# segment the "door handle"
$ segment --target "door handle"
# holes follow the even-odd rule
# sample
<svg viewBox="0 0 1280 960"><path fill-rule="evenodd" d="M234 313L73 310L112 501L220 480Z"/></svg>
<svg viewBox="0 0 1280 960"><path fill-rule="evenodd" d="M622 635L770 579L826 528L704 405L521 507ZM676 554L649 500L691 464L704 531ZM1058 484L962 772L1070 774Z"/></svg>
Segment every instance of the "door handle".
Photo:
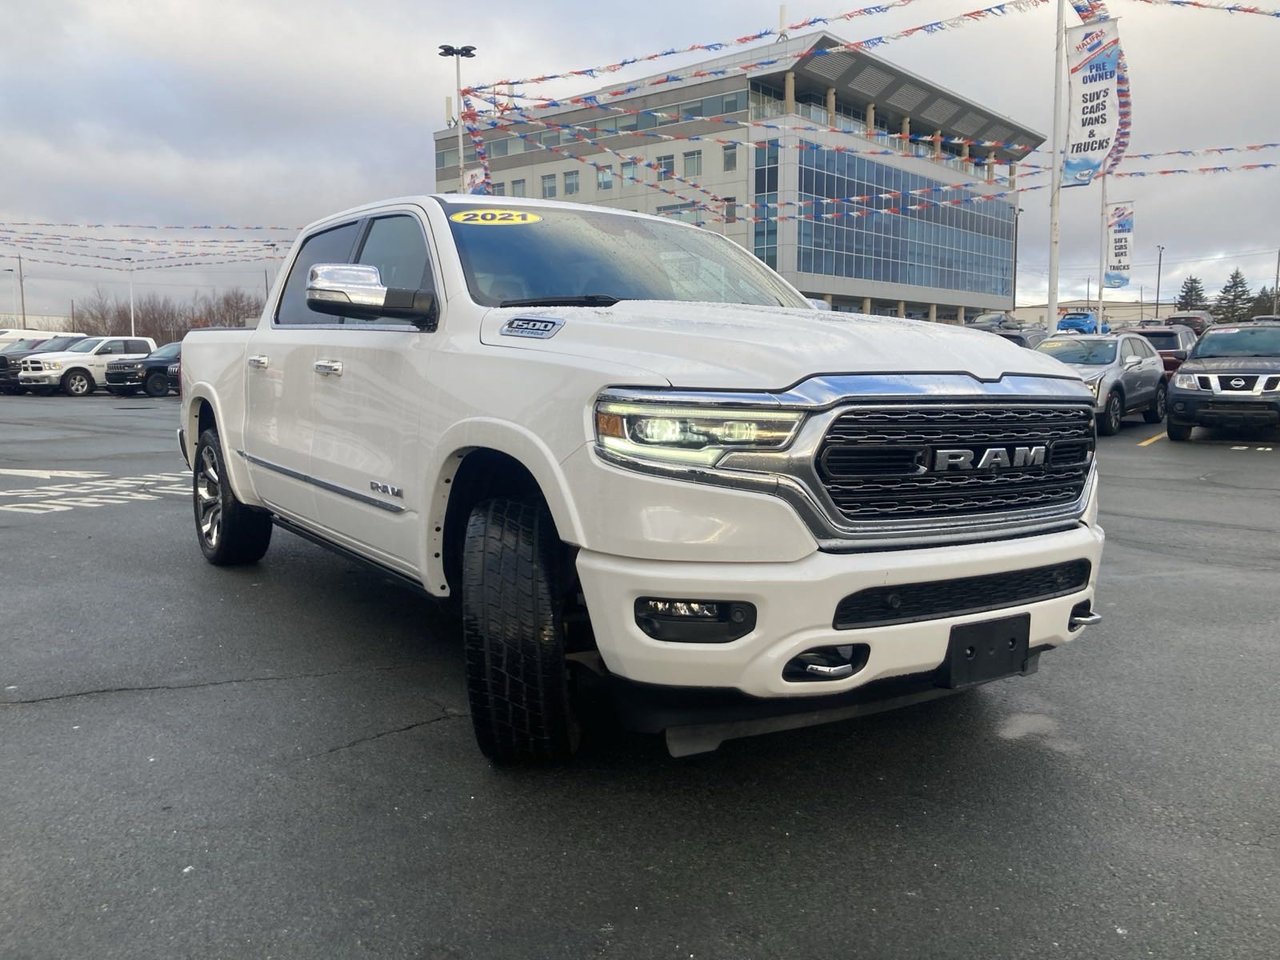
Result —
<svg viewBox="0 0 1280 960"><path fill-rule="evenodd" d="M253 368L264 369L268 367L269 363L269 358L264 355L252 355L247 358L248 366Z"/></svg>
<svg viewBox="0 0 1280 960"><path fill-rule="evenodd" d="M320 359L314 362L314 370L318 373L324 376L342 376L343 366L342 361Z"/></svg>

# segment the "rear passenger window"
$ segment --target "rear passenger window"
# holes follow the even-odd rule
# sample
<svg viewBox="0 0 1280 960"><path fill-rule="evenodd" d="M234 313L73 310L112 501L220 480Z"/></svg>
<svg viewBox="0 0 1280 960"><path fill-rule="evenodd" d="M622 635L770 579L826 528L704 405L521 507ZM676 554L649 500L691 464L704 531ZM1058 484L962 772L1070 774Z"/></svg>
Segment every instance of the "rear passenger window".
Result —
<svg viewBox="0 0 1280 960"><path fill-rule="evenodd" d="M151 348L145 341L139 340L128 340L126 353L147 354L151 352Z"/></svg>
<svg viewBox="0 0 1280 960"><path fill-rule="evenodd" d="M317 263L349 263L357 233L357 223L353 222L312 235L305 240L293 265L283 291L276 315L276 323L283 325L292 324L331 324L340 322L339 318L311 311L306 304L306 286L310 268Z"/></svg>

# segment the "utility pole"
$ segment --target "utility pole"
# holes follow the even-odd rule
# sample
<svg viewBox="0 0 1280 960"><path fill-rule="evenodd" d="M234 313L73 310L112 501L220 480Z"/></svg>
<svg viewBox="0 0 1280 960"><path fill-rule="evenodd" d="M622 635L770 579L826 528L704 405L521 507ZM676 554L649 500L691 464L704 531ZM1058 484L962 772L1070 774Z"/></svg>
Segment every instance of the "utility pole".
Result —
<svg viewBox="0 0 1280 960"><path fill-rule="evenodd" d="M1107 244L1109 237L1109 220L1107 204L1107 183L1105 173L1098 177L1101 192L1100 196L1101 204L1101 236L1099 254L1099 284L1097 292L1098 299L1097 303L1096 320L1097 332L1102 333L1103 292L1105 286L1107 251Z"/></svg>
<svg viewBox="0 0 1280 960"><path fill-rule="evenodd" d="M1275 282L1273 286L1273 314L1280 314L1280 250L1278 250L1277 257L1277 265L1276 269Z"/></svg>
<svg viewBox="0 0 1280 960"><path fill-rule="evenodd" d="M130 318L130 336L135 336L135 312L133 282L133 257L125 257L124 260L129 263L129 296Z"/></svg>
<svg viewBox="0 0 1280 960"><path fill-rule="evenodd" d="M1154 315L1157 320L1159 318L1161 277L1162 267L1162 258L1163 250L1165 249L1163 245L1157 245L1158 253L1157 279L1156 286L1155 309Z"/></svg>
<svg viewBox="0 0 1280 960"><path fill-rule="evenodd" d="M25 292L21 253L17 254L18 272L18 278L21 308L21 328L25 330L27 326L25 303Z"/></svg>

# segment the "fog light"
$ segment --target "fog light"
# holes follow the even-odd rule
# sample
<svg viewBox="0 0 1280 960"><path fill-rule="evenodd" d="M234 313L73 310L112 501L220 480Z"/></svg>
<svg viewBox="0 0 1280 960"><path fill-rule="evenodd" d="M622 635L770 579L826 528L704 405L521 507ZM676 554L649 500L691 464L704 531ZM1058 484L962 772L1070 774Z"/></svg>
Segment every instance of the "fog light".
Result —
<svg viewBox="0 0 1280 960"><path fill-rule="evenodd" d="M635 600L634 613L637 625L650 637L667 642L706 643L725 643L744 637L756 627L756 609L753 604L737 601L654 598L645 597Z"/></svg>

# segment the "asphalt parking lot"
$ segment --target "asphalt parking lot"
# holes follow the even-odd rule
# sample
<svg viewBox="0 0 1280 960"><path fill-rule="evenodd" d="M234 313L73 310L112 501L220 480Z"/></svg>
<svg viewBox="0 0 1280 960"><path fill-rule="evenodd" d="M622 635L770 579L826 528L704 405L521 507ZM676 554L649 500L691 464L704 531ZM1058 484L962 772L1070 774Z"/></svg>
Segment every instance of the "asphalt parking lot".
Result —
<svg viewBox="0 0 1280 960"><path fill-rule="evenodd" d="M712 756L672 761L656 738L606 737L570 768L508 771L490 768L472 744L457 626L442 609L306 542L281 532L257 567L215 570L202 560L193 535L186 478L174 436L178 401L100 397L0 398L0 959L91 958L910 958L1268 958L1280 956L1280 702L1275 694L1280 628L1280 440L1207 435L1176 445L1136 417L1100 445L1107 547L1098 600L1106 621L1077 643L1043 657L1040 672L914 709L810 730L730 742Z"/></svg>

